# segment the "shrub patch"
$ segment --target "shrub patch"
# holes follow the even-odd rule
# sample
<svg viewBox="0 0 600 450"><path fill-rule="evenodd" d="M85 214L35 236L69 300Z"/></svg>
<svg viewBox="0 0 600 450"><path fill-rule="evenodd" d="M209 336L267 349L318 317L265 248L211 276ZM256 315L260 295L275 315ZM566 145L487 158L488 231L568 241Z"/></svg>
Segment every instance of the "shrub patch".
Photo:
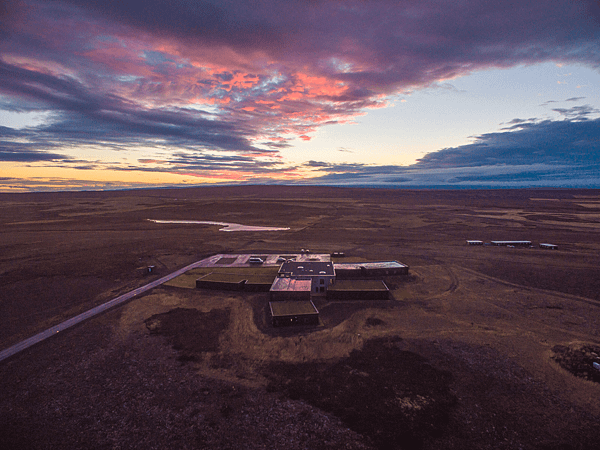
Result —
<svg viewBox="0 0 600 450"><path fill-rule="evenodd" d="M174 349L180 352L179 360L183 362L197 360L200 353L213 352L218 350L220 333L228 328L230 319L230 309L216 309L205 313L193 308L176 308L165 313L154 315L144 321L151 334L166 336Z"/></svg>
<svg viewBox="0 0 600 450"><path fill-rule="evenodd" d="M578 377L600 383L600 371L594 367L594 362L600 365L600 346L589 344L574 348L558 345L553 348L554 355L553 359L562 367Z"/></svg>
<svg viewBox="0 0 600 450"><path fill-rule="evenodd" d="M349 356L334 363L316 362L298 364L274 363L269 366L267 376L270 380L268 390L283 392L293 400L301 399L312 405L336 415L351 429L372 440L373 444L379 449L402 448L421 448L427 438L438 438L444 434L452 410L457 401L449 386L452 378L449 372L439 370L431 366L426 359L415 353L401 350L397 344L401 339L396 337L374 339L366 342L362 350L354 350Z"/></svg>

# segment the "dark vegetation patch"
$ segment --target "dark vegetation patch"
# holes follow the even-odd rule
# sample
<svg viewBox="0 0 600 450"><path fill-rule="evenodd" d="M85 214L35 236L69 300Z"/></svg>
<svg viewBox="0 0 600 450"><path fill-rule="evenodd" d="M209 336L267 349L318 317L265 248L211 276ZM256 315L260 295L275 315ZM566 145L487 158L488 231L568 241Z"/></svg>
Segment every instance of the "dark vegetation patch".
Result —
<svg viewBox="0 0 600 450"><path fill-rule="evenodd" d="M442 369L450 370L453 376L452 389L459 401L453 411L447 433L439 440L432 442L427 448L444 449L470 449L585 450L596 448L600 435L597 416L589 407L581 407L562 398L562 392L551 391L543 382L513 360L487 345L477 346L454 340L404 340L407 348L427 358L431 364Z"/></svg>
<svg viewBox="0 0 600 450"><path fill-rule="evenodd" d="M371 450L362 437L352 432L337 419L305 403L281 399L279 395L266 394L263 389L251 389L235 383L200 376L193 365L179 366L168 358L160 339L147 340L137 336L134 341L139 352L132 353L132 341L116 342L111 339L113 321L103 324L95 320L32 349L32 357L11 360L0 365L0 450L136 449L192 449L255 450L274 449L297 450ZM108 314L117 318L116 310Z"/></svg>
<svg viewBox="0 0 600 450"><path fill-rule="evenodd" d="M200 354L206 352L214 352L218 350L220 334L228 328L230 320L230 309L216 309L206 313L201 312L193 308L177 308L164 313L154 315L144 321L151 334L166 336L174 349L180 352L179 361L184 362L197 360Z"/></svg>
<svg viewBox="0 0 600 450"><path fill-rule="evenodd" d="M600 383L600 367L596 369L593 363L600 364L600 346L589 344L574 348L558 345L553 348L554 355L553 358L559 365L574 375L581 378Z"/></svg>
<svg viewBox="0 0 600 450"><path fill-rule="evenodd" d="M374 317L370 317L366 319L366 325L371 326L377 326L385 324L386 323L382 320L378 318Z"/></svg>
<svg viewBox="0 0 600 450"><path fill-rule="evenodd" d="M398 344L402 339L395 337L374 339L366 342L362 350L354 350L349 356L334 363L318 362L296 364L282 363L271 364L266 375L270 380L268 390L284 392L292 400L302 399L312 405L337 416L351 429L372 440L373 444L380 449L421 449L427 439L439 438L444 435L456 398L449 388L452 378L449 372L436 369L424 358L415 353L401 350Z"/></svg>

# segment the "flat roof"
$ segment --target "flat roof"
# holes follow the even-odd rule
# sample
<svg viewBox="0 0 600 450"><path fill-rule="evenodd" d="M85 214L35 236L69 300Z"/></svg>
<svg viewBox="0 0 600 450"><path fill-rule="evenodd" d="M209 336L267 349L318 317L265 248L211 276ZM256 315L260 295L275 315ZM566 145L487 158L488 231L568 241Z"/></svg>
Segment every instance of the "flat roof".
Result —
<svg viewBox="0 0 600 450"><path fill-rule="evenodd" d="M329 261L290 261L282 263L279 273L284 273L289 274L292 276L317 276L321 275L326 276L334 276L335 274L333 263Z"/></svg>
<svg viewBox="0 0 600 450"><path fill-rule="evenodd" d="M199 278L198 280L214 282L229 283L239 283L247 279L248 277L243 275L226 273L217 273L213 272Z"/></svg>
<svg viewBox="0 0 600 450"><path fill-rule="evenodd" d="M311 292L311 280L300 280L292 278L278 277L273 282L270 291L283 292L283 291L302 292Z"/></svg>
<svg viewBox="0 0 600 450"><path fill-rule="evenodd" d="M319 313L312 301L306 301L274 301L269 303L271 311L272 317L280 316L303 315L313 315Z"/></svg>
<svg viewBox="0 0 600 450"><path fill-rule="evenodd" d="M345 270L360 270L361 266L368 270L377 269L396 269L408 267L408 266L397 261L383 261L381 262L370 262L348 263L335 263L334 265L336 269Z"/></svg>

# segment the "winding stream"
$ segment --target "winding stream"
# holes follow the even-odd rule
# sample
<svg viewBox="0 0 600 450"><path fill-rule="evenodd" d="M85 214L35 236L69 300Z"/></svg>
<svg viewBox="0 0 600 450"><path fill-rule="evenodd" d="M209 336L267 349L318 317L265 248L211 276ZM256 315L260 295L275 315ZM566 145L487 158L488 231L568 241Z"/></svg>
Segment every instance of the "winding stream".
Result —
<svg viewBox="0 0 600 450"><path fill-rule="evenodd" d="M159 223L182 224L192 224L215 225L224 226L219 231L231 232L238 231L285 231L291 229L288 227L282 228L274 227L252 226L244 225L240 224L223 222L205 221L181 220L161 220L147 219L152 222Z"/></svg>

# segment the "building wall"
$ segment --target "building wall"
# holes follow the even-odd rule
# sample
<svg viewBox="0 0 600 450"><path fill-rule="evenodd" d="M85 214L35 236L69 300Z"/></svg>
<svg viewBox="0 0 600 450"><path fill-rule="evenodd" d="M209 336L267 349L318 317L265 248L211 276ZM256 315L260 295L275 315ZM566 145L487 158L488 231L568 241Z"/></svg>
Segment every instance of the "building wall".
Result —
<svg viewBox="0 0 600 450"><path fill-rule="evenodd" d="M381 290L328 290L326 296L328 300L389 300L389 291Z"/></svg>
<svg viewBox="0 0 600 450"><path fill-rule="evenodd" d="M311 291L300 291L284 290L282 291L270 291L270 297L271 301L285 301L289 300L304 301L309 301L311 297Z"/></svg>
<svg viewBox="0 0 600 450"><path fill-rule="evenodd" d="M196 288L200 289L219 290L227 290L240 291L244 289L245 285L245 280L237 283L231 282L210 281L206 280L198 279L196 282Z"/></svg>
<svg viewBox="0 0 600 450"><path fill-rule="evenodd" d="M315 276L311 277L312 281L311 286L312 296L325 296L327 291L328 287L335 283L335 275L330 276L326 276L320 275L322 276Z"/></svg>
<svg viewBox="0 0 600 450"><path fill-rule="evenodd" d="M245 283L243 291L254 292L267 292L269 291L271 287L271 283Z"/></svg>

